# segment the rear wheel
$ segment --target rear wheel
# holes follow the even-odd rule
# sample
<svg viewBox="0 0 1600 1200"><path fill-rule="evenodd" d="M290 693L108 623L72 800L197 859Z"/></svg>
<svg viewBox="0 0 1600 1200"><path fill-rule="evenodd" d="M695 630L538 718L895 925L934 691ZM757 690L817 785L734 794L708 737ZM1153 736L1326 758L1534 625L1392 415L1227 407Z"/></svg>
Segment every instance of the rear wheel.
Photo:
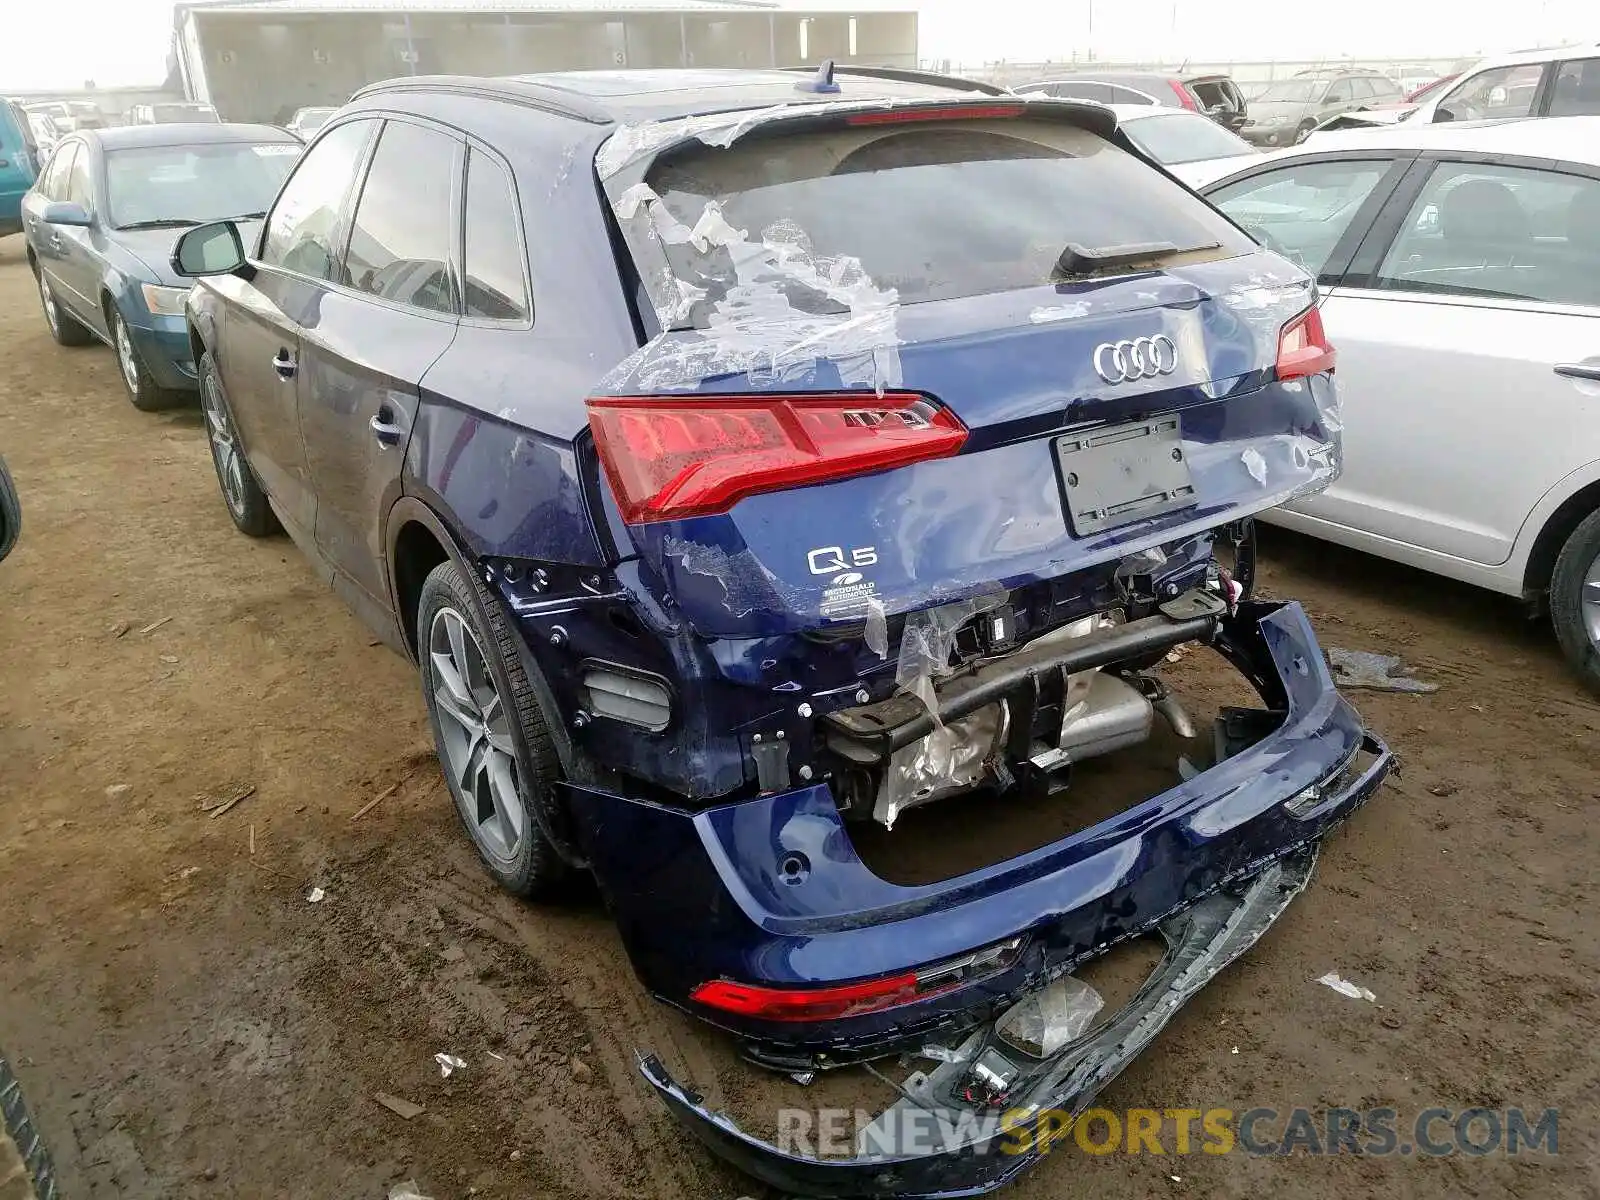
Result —
<svg viewBox="0 0 1600 1200"><path fill-rule="evenodd" d="M564 889L571 871L542 831L535 806L546 804L562 770L551 730L515 648L516 632L494 611L493 602L449 561L431 571L421 590L417 624L421 679L439 759L459 817L487 869L507 891L531 899L549 899Z"/></svg>
<svg viewBox="0 0 1600 1200"><path fill-rule="evenodd" d="M185 397L160 386L145 366L142 356L133 341L129 328L114 304L107 302L107 316L114 349L118 358L119 371L132 404L142 411L162 411L184 402Z"/></svg>
<svg viewBox="0 0 1600 1200"><path fill-rule="evenodd" d="M1600 694L1600 510L1581 522L1565 543L1558 557L1551 581L1549 600L1550 613L1557 638L1565 654L1585 683Z"/></svg>
<svg viewBox="0 0 1600 1200"><path fill-rule="evenodd" d="M208 433L211 454L222 494L230 516L239 531L253 537L269 536L281 529L278 521L240 446L212 356L208 351L201 356L199 367L201 406Z"/></svg>
<svg viewBox="0 0 1600 1200"><path fill-rule="evenodd" d="M52 286L43 270L35 266L35 272L43 311L53 340L60 345L72 347L87 345L93 340L92 332L61 308L55 297Z"/></svg>

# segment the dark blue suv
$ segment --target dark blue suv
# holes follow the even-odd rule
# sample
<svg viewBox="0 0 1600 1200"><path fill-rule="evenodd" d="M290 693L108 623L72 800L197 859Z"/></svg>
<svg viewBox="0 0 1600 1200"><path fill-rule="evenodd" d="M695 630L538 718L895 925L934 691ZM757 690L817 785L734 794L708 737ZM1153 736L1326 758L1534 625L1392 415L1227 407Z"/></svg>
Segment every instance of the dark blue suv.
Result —
<svg viewBox="0 0 1600 1200"><path fill-rule="evenodd" d="M1338 405L1313 284L1139 154L1103 108L895 71L596 72L505 79L413 78L366 88L317 135L249 245L228 222L190 230L175 255L196 286L188 314L217 471L232 520L255 536L283 527L376 630L418 665L441 761L463 822L494 877L518 895L549 897L575 869L592 871L651 992L732 1032L753 1061L796 1074L941 1043L945 1059L897 1107L952 1114L954 1134L932 1141L890 1112L856 1158L819 1158L748 1136L644 1055L642 1072L697 1136L774 1185L817 1195L931 1194L980 1189L1009 1179L1035 1152L996 1153L1000 1114L1080 1110L1202 984L1257 939L1308 878L1318 839L1378 788L1390 756L1336 691L1301 608L1252 600L1226 564L1255 512L1326 485L1339 471ZM1197 737L1196 724L1158 669L1172 648L1191 641L1218 650L1260 699L1219 713L1181 777L1175 762L1091 821L1041 821L1043 837L948 878L890 881L861 848L913 835L930 805L982 826L1015 802L1072 810L1081 764ZM1019 1048L995 1019L1110 945L1151 932L1167 939L1170 954L1135 1000L1066 1046Z"/></svg>

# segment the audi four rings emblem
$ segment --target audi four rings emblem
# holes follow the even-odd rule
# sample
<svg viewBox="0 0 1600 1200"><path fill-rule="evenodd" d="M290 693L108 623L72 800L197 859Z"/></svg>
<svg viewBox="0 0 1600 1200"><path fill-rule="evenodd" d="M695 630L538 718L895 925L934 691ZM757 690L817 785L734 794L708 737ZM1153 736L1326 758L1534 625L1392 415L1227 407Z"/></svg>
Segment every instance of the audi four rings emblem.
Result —
<svg viewBox="0 0 1600 1200"><path fill-rule="evenodd" d="M1093 365L1098 375L1109 384L1117 384L1169 374L1175 370L1177 363L1177 350L1174 342L1164 334L1154 336L1101 344L1093 352Z"/></svg>

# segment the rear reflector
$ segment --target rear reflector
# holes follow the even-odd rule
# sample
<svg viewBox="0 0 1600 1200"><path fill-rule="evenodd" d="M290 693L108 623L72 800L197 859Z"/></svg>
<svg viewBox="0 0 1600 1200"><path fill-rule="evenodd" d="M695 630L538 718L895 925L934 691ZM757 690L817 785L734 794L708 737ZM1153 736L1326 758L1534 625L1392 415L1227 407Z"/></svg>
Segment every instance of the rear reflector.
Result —
<svg viewBox="0 0 1600 1200"><path fill-rule="evenodd" d="M1026 105L1010 104L962 105L899 108L853 114L845 118L845 124L855 126L958 119L970 120L1020 117L1026 109Z"/></svg>
<svg viewBox="0 0 1600 1200"><path fill-rule="evenodd" d="M1318 307L1314 306L1284 325L1281 333L1276 368L1279 380L1289 380L1331 371L1335 368L1336 351L1326 336Z"/></svg>
<svg viewBox="0 0 1600 1200"><path fill-rule="evenodd" d="M730 1014L772 1021L802 1021L825 1020L856 1016L933 997L988 977L1013 965L1018 958L1023 939L1013 938L966 955L919 970L851 984L817 988L771 988L718 979L701 984L691 992L690 1000Z"/></svg>
<svg viewBox="0 0 1600 1200"><path fill-rule="evenodd" d="M956 454L968 432L953 414L915 393L845 395L790 395L677 398L637 397L593 397L588 400L589 417L597 451L626 522L633 524L722 513L745 496L833 480Z"/></svg>

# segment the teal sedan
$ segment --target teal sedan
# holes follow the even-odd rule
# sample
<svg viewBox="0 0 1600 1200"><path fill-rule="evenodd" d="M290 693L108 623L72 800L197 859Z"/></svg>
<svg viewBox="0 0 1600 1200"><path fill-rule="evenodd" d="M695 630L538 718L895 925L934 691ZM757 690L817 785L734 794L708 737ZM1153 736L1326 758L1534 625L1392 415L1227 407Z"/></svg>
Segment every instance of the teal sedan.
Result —
<svg viewBox="0 0 1600 1200"><path fill-rule="evenodd" d="M153 411L191 400L198 388L184 309L190 282L174 272L170 260L174 243L184 229L224 218L247 224L263 216L304 147L284 130L258 125L168 124L81 131L63 139L21 205L28 260L36 278L44 316L55 342L68 347L103 341L116 351L121 377L135 407Z"/></svg>

